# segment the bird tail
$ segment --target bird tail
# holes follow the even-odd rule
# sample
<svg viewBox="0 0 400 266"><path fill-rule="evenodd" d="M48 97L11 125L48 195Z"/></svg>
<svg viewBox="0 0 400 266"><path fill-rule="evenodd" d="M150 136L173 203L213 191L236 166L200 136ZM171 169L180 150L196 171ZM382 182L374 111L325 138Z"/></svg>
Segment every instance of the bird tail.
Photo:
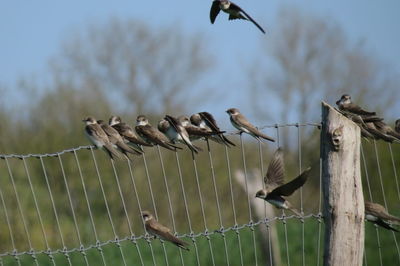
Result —
<svg viewBox="0 0 400 266"><path fill-rule="evenodd" d="M190 245L186 242L178 239L176 242L174 242L175 245L187 251L190 251L190 249L186 246Z"/></svg>
<svg viewBox="0 0 400 266"><path fill-rule="evenodd" d="M117 150L112 147L112 145L108 144L107 144L103 146L104 148L104 149L110 157L111 158L115 160L116 159L122 159L122 154Z"/></svg>
<svg viewBox="0 0 400 266"><path fill-rule="evenodd" d="M132 154L139 155L143 153L140 150L136 149L132 146L128 146L126 143L122 142L118 142L115 144L119 147L118 148L126 152L128 152Z"/></svg>
<svg viewBox="0 0 400 266"><path fill-rule="evenodd" d="M398 230L393 227L388 223L382 220L383 219L378 219L378 221L374 222L378 225L389 230L396 231L394 232L399 232Z"/></svg>
<svg viewBox="0 0 400 266"><path fill-rule="evenodd" d="M275 139L271 137L260 132L259 133L259 137L260 137L266 140L273 142L275 142Z"/></svg>

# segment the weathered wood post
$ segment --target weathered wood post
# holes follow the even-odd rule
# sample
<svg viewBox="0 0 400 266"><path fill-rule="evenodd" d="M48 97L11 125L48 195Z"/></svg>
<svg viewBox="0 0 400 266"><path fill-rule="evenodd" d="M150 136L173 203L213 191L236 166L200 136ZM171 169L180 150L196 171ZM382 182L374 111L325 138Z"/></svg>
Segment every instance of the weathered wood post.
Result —
<svg viewBox="0 0 400 266"><path fill-rule="evenodd" d="M364 203L360 167L360 130L358 126L335 110L334 108L323 102L322 109L321 149L322 167L322 177L324 201L325 240L324 245L324 265L351 266L362 265L363 252L364 248Z"/></svg>

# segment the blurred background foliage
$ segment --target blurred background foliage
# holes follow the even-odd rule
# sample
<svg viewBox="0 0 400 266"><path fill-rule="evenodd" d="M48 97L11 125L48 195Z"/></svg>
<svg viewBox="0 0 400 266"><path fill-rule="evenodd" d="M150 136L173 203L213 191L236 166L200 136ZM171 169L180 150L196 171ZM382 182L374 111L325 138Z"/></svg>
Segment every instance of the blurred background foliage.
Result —
<svg viewBox="0 0 400 266"><path fill-rule="evenodd" d="M174 27L165 27L156 31L144 22L114 18L104 23L92 25L77 32L65 40L58 53L48 62L51 81L43 85L30 78L25 77L18 81L18 95L24 96L18 101L8 102L9 88L0 88L3 95L0 99L0 154L49 153L88 144L83 134L82 118L91 114L99 119L108 119L110 115L118 115L133 126L137 115L146 114L154 126L165 114L178 115L201 111L205 102L218 102L212 88L199 88L198 83L213 72L213 54L202 34L187 34ZM339 25L322 17L306 15L296 9L284 8L277 20L274 36L260 43L261 51L252 65L243 71L248 80L249 97L243 100L254 107L253 113L245 115L262 127L266 121L318 122L320 114L320 100L338 98L344 93L350 93L355 101L381 115L389 115L391 107L398 104L393 96L398 90L399 77L364 46L363 42L350 43ZM63 177L67 180L83 244L95 244L95 240L82 187L84 179L99 240L115 239L108 220L93 157L93 153L98 166L117 235L121 237L130 235L113 170L107 157L101 151L82 150L76 153L67 153L55 157L0 160L0 185L14 232L16 250L30 250L10 178L13 176L34 249L46 249L29 182L27 168L36 195L50 247L54 249L62 248L46 182L46 176L52 191L65 243L68 248L79 247ZM287 127L280 130L280 145L284 147L288 178L293 178L299 171L299 147L301 147L301 167L316 166L313 175L303 190L305 213L317 213L319 198L319 130L314 127ZM379 168L373 144L363 141L367 167L374 201L383 204L383 199L378 169L381 169L382 180L389 211L400 216L398 185L395 178L400 159L398 144L391 147L394 157L392 161L388 144L378 141ZM142 209L153 209L148 188L148 182L142 158L134 157L131 177L127 162L116 162L117 173L135 236L143 233L137 197L133 192L132 177L136 185ZM224 227L234 226L224 147L212 143L211 147ZM191 218L194 233L205 230L195 181L191 154L186 150L178 152ZM174 153L162 150L178 234L189 233ZM172 226L157 148L147 148L145 154L159 218L165 224ZM213 230L220 228L207 152L201 152L196 158L205 208L208 229ZM240 186L233 185L238 224L249 223L246 196ZM246 135L244 139L247 169L260 169L258 143ZM0 252L12 251L3 206L0 210ZM232 173L243 168L240 149L234 146L229 152ZM367 251L376 252L374 226L367 225ZM263 146L264 173L275 146L269 143ZM315 242L316 223L306 227L306 246ZM291 239L299 239L300 222L290 222ZM215 114L225 130L231 131L226 114ZM383 248L385 261L393 262L397 255L389 248ZM389 246L394 242L390 233L382 232L381 241ZM264 103L268 97L276 100L276 109L272 111ZM296 244L290 253L299 260L302 248ZM276 137L276 129L268 128L264 132ZM306 255L315 260L317 250L313 249ZM236 145L240 144L238 136L232 136ZM378 256L372 256L368 261L377 262ZM234 93L239 88L233 88L228 93ZM366 199L370 195L365 187ZM300 146L296 145L300 135ZM208 150L204 142L201 147ZM363 170L364 186L366 174ZM281 228L278 236L283 237Z"/></svg>

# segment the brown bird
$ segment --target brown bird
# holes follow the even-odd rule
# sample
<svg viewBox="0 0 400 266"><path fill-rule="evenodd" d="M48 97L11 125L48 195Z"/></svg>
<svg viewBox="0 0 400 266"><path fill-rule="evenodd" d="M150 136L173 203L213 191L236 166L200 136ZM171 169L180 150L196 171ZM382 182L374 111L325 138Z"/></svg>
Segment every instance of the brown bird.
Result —
<svg viewBox="0 0 400 266"><path fill-rule="evenodd" d="M166 136L156 128L152 127L147 118L143 115L139 115L137 118L137 124L135 128L136 131L139 136L145 141L150 144L154 145L158 145L170 150L175 151L177 150L175 149L183 149L179 147L172 144Z"/></svg>
<svg viewBox="0 0 400 266"><path fill-rule="evenodd" d="M342 110L350 112L354 114L369 116L373 116L377 114L374 112L369 112L364 110L359 106L356 104L352 102L350 95L346 94L345 94L341 96L341 97L336 103L338 106L340 110Z"/></svg>
<svg viewBox="0 0 400 266"><path fill-rule="evenodd" d="M305 170L297 177L291 181L285 184L284 183L285 176L284 171L283 153L281 148L278 148L275 152L271 161L269 164L267 172L264 178L265 185L265 189L260 190L256 193L256 197L263 199L276 207L280 209L288 209L295 213L296 215L301 216L301 213L295 208L292 205L285 197L289 196L294 193L297 189L304 185L311 169L310 167Z"/></svg>
<svg viewBox="0 0 400 266"><path fill-rule="evenodd" d="M244 115L240 113L239 109L235 108L231 108L225 111L230 115L230 120L233 126L239 130L242 134L244 132L249 134L258 140L260 140L260 138L274 142L275 142L275 139L266 135L261 132L253 125L246 119Z"/></svg>
<svg viewBox="0 0 400 266"><path fill-rule="evenodd" d="M400 222L400 218L390 215L385 208L385 207L379 204L370 202L369 201L365 201L365 218L366 220L376 224L389 230L390 230L398 232L398 230L392 227L390 223L386 222L389 221Z"/></svg>
<svg viewBox="0 0 400 266"><path fill-rule="evenodd" d="M377 129L384 134L389 135L395 137L399 142L400 140L400 133L399 133L392 129L392 128L382 121L376 121L374 122L373 122Z"/></svg>
<svg viewBox="0 0 400 266"><path fill-rule="evenodd" d="M142 154L143 153L139 150L134 149L134 148L127 145L120 134L119 134L117 130L112 127L102 120L97 120L97 122L101 127L107 135L111 143L123 153L123 154L129 158L127 153L138 155Z"/></svg>
<svg viewBox="0 0 400 266"><path fill-rule="evenodd" d="M166 241L168 241L185 250L189 251L189 248L187 247L189 244L181 240L173 235L168 227L166 227L158 222L149 211L143 211L142 214L143 219L145 223L145 227L147 232L153 236L157 236Z"/></svg>
<svg viewBox="0 0 400 266"><path fill-rule="evenodd" d="M188 116L179 116L178 119L179 123L185 128L189 135L189 137L191 141L197 140L202 138L206 138L211 136L213 135L226 133L224 131L216 132L218 133L212 132L212 131L205 128L202 128L192 124Z"/></svg>
<svg viewBox="0 0 400 266"><path fill-rule="evenodd" d="M141 146L149 146L149 147L153 146L153 145L146 142L138 136L137 135L134 129L126 123L121 121L121 118L118 116L111 116L109 120L109 125L116 129L121 136L131 145L135 147L143 152L143 150Z"/></svg>
<svg viewBox="0 0 400 266"><path fill-rule="evenodd" d="M216 133L215 137L214 135L208 138L218 143L226 145L228 147L233 146L237 146L232 142L227 138L227 137L222 134L220 129L217 124L216 120L214 118L210 113L206 112L202 112L194 114L190 117L190 119L191 123L199 127L204 128L210 132Z"/></svg>
<svg viewBox="0 0 400 266"><path fill-rule="evenodd" d="M109 155L111 159L122 159L122 154L115 149L109 139L107 135L101 127L97 122L97 120L93 117L90 116L82 120L86 125L85 128L85 134L90 141L98 148L102 149Z"/></svg>
<svg viewBox="0 0 400 266"><path fill-rule="evenodd" d="M398 133L400 133L400 119L399 119L395 121L395 131Z"/></svg>

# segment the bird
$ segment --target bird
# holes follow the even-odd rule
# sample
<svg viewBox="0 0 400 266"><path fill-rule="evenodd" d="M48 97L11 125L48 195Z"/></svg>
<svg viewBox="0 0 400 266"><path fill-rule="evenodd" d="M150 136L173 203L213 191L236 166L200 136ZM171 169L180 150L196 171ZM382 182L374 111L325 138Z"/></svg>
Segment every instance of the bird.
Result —
<svg viewBox="0 0 400 266"><path fill-rule="evenodd" d="M215 137L214 135L209 137L208 139L210 139L218 143L226 145L228 147L233 146L237 146L222 134L220 129L217 124L216 120L214 118L210 113L206 112L201 112L199 113L193 114L190 118L191 123L199 127L204 128L210 132L216 133Z"/></svg>
<svg viewBox="0 0 400 266"><path fill-rule="evenodd" d="M212 3L210 11L210 20L213 25L214 23L216 18L221 10L226 13L229 14L229 20L241 19L251 21L261 32L265 34L265 30L249 15L241 8L239 6L232 2L227 0L214 0Z"/></svg>
<svg viewBox="0 0 400 266"><path fill-rule="evenodd" d="M390 143L395 142L399 142L399 139L391 135L385 134L382 129L378 129L375 124L374 122L366 122L363 127L370 133L373 135L374 139L381 139L385 141Z"/></svg>
<svg viewBox="0 0 400 266"><path fill-rule="evenodd" d="M225 133L225 131L214 132L205 128L199 127L195 125L192 124L188 116L182 115L177 118L180 124L181 125L185 128L189 135L189 137L191 141L197 140L202 138L206 138L212 136L212 135L221 134Z"/></svg>
<svg viewBox="0 0 400 266"><path fill-rule="evenodd" d="M157 129L151 126L151 124L149 123L147 118L143 115L139 115L137 118L137 124L135 128L136 131L139 136L148 143L154 145L158 145L170 150L175 151L177 150L175 149L181 149L180 147L176 146L170 142L170 140L161 132Z"/></svg>
<svg viewBox="0 0 400 266"><path fill-rule="evenodd" d="M239 130L240 134L244 132L249 134L258 140L264 139L275 143L275 139L266 135L261 132L253 125L248 121L244 115L240 113L239 109L235 108L231 108L225 111L230 115L230 120L233 126Z"/></svg>
<svg viewBox="0 0 400 266"><path fill-rule="evenodd" d="M380 205L380 204L367 201L364 201L365 207L365 219L380 226L392 231L399 232L398 230L391 226L391 225L388 221L400 222L400 218L390 215L387 211L384 206Z"/></svg>
<svg viewBox="0 0 400 266"><path fill-rule="evenodd" d="M400 133L394 130L384 122L382 121L375 121L374 124L377 129L378 130L384 134L391 136L395 138L399 141L400 141Z"/></svg>
<svg viewBox="0 0 400 266"><path fill-rule="evenodd" d="M150 234L154 236L157 236L166 241L168 241L185 250L187 251L191 250L187 247L189 244L185 242L174 236L169 228L159 223L153 216L149 211L144 211L143 210L142 215L145 225L146 231Z"/></svg>
<svg viewBox="0 0 400 266"><path fill-rule="evenodd" d="M137 135L134 129L126 123L122 121L120 117L118 116L111 116L109 120L109 125L116 129L121 136L131 145L137 148L143 152L143 150L142 146L147 146L149 147L154 146L153 145L146 142L138 136Z"/></svg>
<svg viewBox="0 0 400 266"><path fill-rule="evenodd" d="M346 111L347 111L354 114L365 116L373 116L377 114L374 112L369 112L365 110L364 110L359 106L351 101L351 96L347 94L345 94L341 96L341 98L336 102L337 106L338 104L339 110Z"/></svg>
<svg viewBox="0 0 400 266"><path fill-rule="evenodd" d="M398 133L400 133L400 119L397 119L395 122L395 131Z"/></svg>
<svg viewBox="0 0 400 266"><path fill-rule="evenodd" d="M186 145L192 151L196 153L197 153L202 150L201 149L193 144L190 139L189 136L188 132L186 130L175 117L168 115L166 115L163 119L159 121L158 126L158 130L165 134L173 144L179 142Z"/></svg>
<svg viewBox="0 0 400 266"><path fill-rule="evenodd" d="M117 148L128 158L127 153L138 155L142 154L143 153L139 150L134 149L134 148L127 145L122 137L117 130L112 127L104 121L102 120L97 120L97 123L100 125L103 130L107 135L111 143Z"/></svg>
<svg viewBox="0 0 400 266"><path fill-rule="evenodd" d="M109 139L107 135L101 127L97 122L97 120L93 117L89 116L82 120L86 125L85 128L85 134L89 140L90 141L97 147L95 148L103 149L109 155L111 159L122 159L122 154L115 149Z"/></svg>
<svg viewBox="0 0 400 266"><path fill-rule="evenodd" d="M288 183L284 184L284 179L285 177L284 170L283 153L281 148L278 148L275 152L271 161L269 164L267 172L264 178L265 188L258 191L255 197L263 199L276 207L280 209L288 209L295 213L296 215L301 216L300 212L295 208L292 205L285 197L289 196L294 193L297 189L304 185L311 169L310 167L305 170L297 177Z"/></svg>

